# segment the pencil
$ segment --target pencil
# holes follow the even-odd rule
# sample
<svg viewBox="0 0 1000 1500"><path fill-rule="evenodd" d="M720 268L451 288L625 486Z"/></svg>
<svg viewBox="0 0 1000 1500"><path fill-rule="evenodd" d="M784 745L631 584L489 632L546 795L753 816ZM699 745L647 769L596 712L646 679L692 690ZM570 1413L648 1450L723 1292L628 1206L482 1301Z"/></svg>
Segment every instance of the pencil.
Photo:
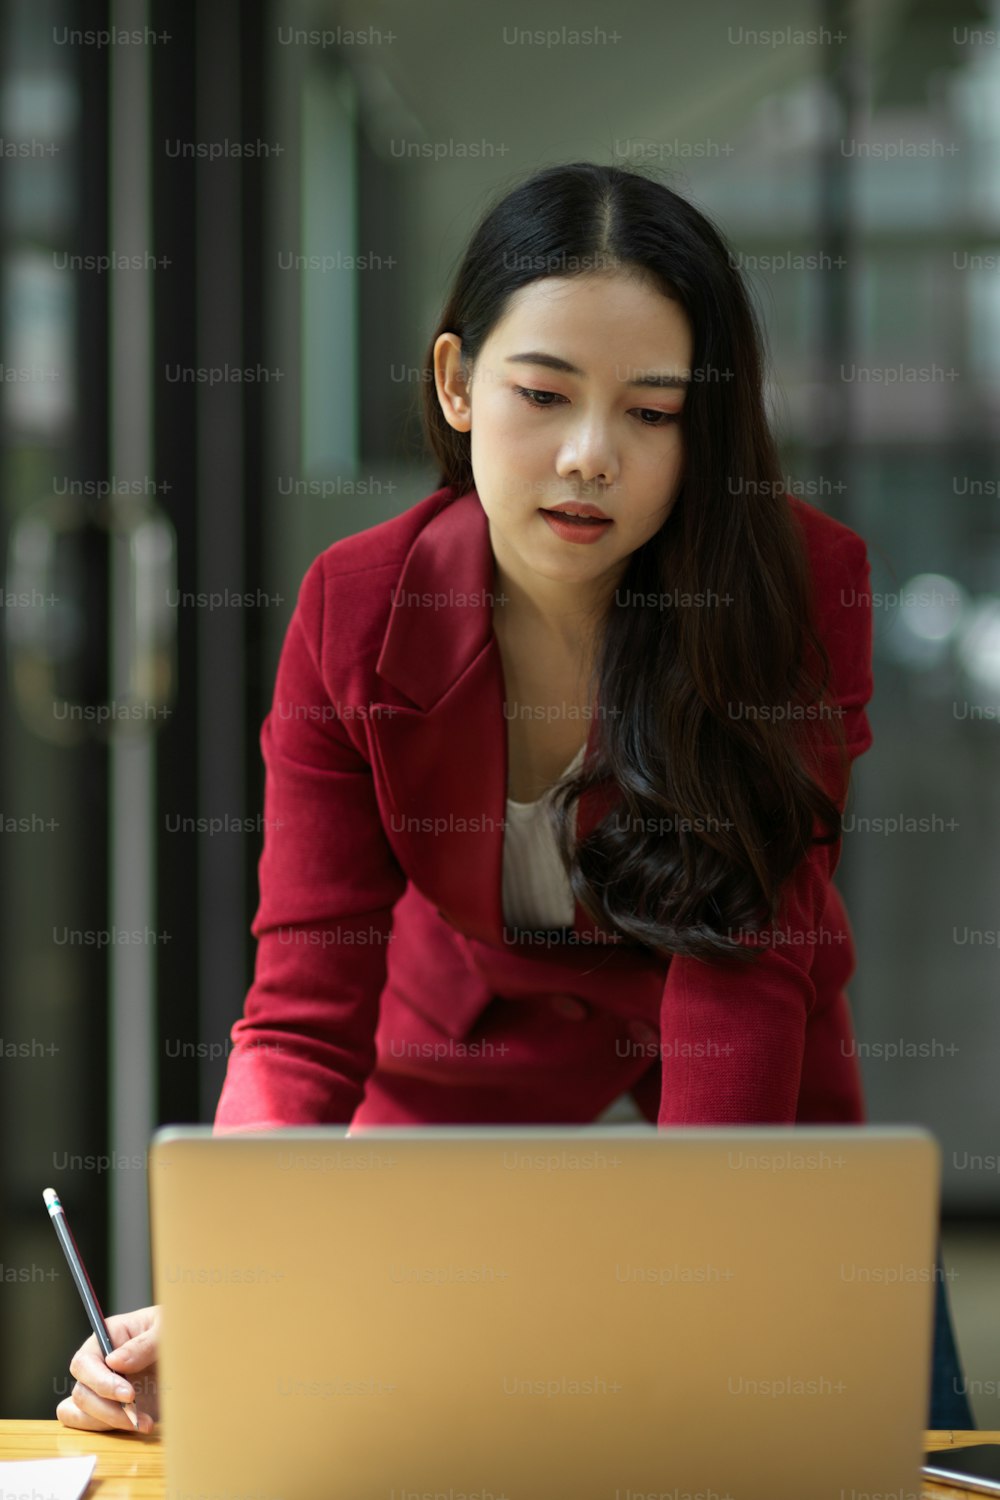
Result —
<svg viewBox="0 0 1000 1500"><path fill-rule="evenodd" d="M51 1187L43 1191L43 1199L61 1245L72 1276L85 1307L91 1325L105 1358L114 1350L114 1345L86 1269L82 1261L57 1193ZM133 1403L120 1402L120 1404L134 1427L138 1430L138 1422Z"/></svg>

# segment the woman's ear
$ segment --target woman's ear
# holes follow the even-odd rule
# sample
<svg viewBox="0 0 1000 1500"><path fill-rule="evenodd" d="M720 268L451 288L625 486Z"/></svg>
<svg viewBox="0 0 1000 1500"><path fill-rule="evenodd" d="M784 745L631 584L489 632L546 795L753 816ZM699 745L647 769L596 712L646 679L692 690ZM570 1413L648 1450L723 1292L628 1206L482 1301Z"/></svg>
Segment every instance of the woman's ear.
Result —
<svg viewBox="0 0 1000 1500"><path fill-rule="evenodd" d="M435 343L433 353L434 378L438 398L445 419L454 430L467 433L471 427L471 397L465 364L462 358L462 343L459 336L450 332L440 334Z"/></svg>

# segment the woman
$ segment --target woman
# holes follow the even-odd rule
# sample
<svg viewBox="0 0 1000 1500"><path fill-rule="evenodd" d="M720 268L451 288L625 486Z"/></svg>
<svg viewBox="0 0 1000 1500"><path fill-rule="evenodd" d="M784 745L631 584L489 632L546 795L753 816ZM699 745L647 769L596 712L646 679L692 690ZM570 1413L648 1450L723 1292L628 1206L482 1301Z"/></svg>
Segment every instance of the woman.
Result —
<svg viewBox="0 0 1000 1500"><path fill-rule="evenodd" d="M872 743L865 707L872 694L869 572L864 541L844 525L785 493L764 403L763 340L741 277L711 222L670 189L632 170L581 163L541 171L500 200L475 231L427 357L424 416L442 487L403 515L332 545L308 568L288 630L261 744L267 771L255 979L237 1024L214 1129L226 1132L306 1124L585 1123L628 1100L652 1126L865 1122L846 983L855 968L850 924L833 883L851 762ZM75 1358L79 1392L63 1403L70 1425L127 1425L90 1340ZM124 1322L117 1341L135 1340L143 1370L156 1355L155 1309Z"/></svg>

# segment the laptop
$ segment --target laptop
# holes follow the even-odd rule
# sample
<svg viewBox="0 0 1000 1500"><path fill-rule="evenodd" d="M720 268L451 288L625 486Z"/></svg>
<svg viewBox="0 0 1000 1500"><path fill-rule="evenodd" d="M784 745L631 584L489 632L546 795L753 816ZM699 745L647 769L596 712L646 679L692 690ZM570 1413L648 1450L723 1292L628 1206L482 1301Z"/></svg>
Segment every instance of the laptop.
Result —
<svg viewBox="0 0 1000 1500"><path fill-rule="evenodd" d="M935 1137L919 1126L681 1127L371 1127L348 1137L340 1126L213 1136L210 1126L159 1128L151 1142L149 1176L154 1299L163 1308L160 1404L168 1500L610 1500L703 1496L708 1500L841 1500L859 1493L919 1497L932 1346L941 1153Z"/></svg>

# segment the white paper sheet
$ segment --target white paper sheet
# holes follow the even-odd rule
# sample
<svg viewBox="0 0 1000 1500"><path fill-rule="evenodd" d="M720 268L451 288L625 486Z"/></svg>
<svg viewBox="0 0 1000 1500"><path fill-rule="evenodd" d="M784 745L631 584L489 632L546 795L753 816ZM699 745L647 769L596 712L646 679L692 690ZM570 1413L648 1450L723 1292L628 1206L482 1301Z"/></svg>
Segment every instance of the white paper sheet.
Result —
<svg viewBox="0 0 1000 1500"><path fill-rule="evenodd" d="M96 1454L68 1457L10 1461L0 1461L0 1500L5 1500L9 1497L38 1494L46 1496L46 1500L79 1500L89 1485L96 1462Z"/></svg>

